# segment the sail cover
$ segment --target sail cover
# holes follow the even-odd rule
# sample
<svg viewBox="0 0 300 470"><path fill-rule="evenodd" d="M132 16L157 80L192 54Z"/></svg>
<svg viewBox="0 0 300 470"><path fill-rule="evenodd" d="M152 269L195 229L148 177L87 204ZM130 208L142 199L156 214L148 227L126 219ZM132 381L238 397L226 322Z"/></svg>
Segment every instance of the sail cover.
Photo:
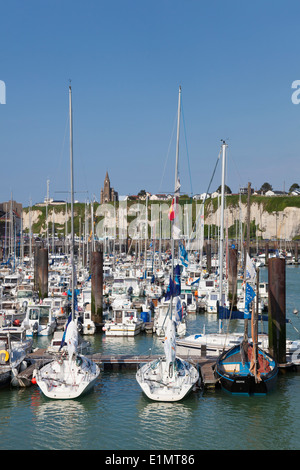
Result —
<svg viewBox="0 0 300 470"><path fill-rule="evenodd" d="M70 360L72 357L74 353L75 355L77 351L78 339L78 332L77 327L74 321L75 320L71 320L67 327L65 341L67 343L67 347Z"/></svg>
<svg viewBox="0 0 300 470"><path fill-rule="evenodd" d="M176 342L175 338L176 332L175 327L175 323L173 320L169 319L166 329L166 331L164 343L164 350L166 357L166 361L169 363L174 363L176 356Z"/></svg>

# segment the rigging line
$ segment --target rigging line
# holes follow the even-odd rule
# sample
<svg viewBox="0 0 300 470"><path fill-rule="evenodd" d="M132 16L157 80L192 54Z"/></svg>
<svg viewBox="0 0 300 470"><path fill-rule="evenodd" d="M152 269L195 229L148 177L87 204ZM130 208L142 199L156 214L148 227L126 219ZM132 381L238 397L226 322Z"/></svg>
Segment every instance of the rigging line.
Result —
<svg viewBox="0 0 300 470"><path fill-rule="evenodd" d="M191 189L191 198L193 195L192 181L191 174L190 166L189 155L187 141L187 139L185 123L183 110L182 97L181 99L181 104L182 116L184 131L186 147L187 156L188 164L189 173Z"/></svg>
<svg viewBox="0 0 300 470"><path fill-rule="evenodd" d="M166 168L166 167L168 160L171 144L171 143L173 139L174 134L176 126L176 123L177 113L176 113L174 121L173 129L169 144L167 153L167 157L166 158L163 172L159 189L159 192L161 192L162 184Z"/></svg>
<svg viewBox="0 0 300 470"><path fill-rule="evenodd" d="M214 168L213 173L208 186L207 191L205 195L204 199L202 203L203 206L203 208L207 198L207 193L208 195L209 191L211 185L217 168L218 162L219 162L222 150L220 150L216 163ZM199 213L198 216L195 221L194 227L192 230L192 234L194 233L195 229L200 217L201 212L199 209ZM189 240L190 243L191 239L191 237Z"/></svg>
<svg viewBox="0 0 300 470"><path fill-rule="evenodd" d="M231 159L234 165L240 184L239 182L239 188L243 187L241 185L241 183L242 179L240 174L238 170L238 167L235 161L232 157L228 151L228 158L232 158Z"/></svg>
<svg viewBox="0 0 300 470"><path fill-rule="evenodd" d="M55 174L61 174L61 169L62 159L65 143L67 130L68 128L69 119L69 115L68 113L66 121L65 128L64 136L61 150L60 155L60 159L58 163L57 173Z"/></svg>

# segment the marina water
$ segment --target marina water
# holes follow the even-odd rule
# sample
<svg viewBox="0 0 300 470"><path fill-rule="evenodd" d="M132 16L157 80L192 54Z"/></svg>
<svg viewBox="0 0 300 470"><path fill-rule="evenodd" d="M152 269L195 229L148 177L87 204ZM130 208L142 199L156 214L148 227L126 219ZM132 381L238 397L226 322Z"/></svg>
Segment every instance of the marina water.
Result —
<svg viewBox="0 0 300 470"><path fill-rule="evenodd" d="M10 389L0 390L0 450L151 450L255 450L294 450L300 448L300 372L287 372L279 375L275 390L266 396L258 397L231 396L220 389L211 389L193 392L181 402L175 403L152 402L144 396L135 378L135 370L122 370L116 371L103 371L93 391L87 395L75 400L51 400L42 395L37 386L21 389ZM163 350L161 341L155 336L141 334L133 338L106 338L104 334L99 333L89 338L93 351L115 354L157 354ZM286 266L286 313L291 322L287 326L287 338L298 339L300 335L300 314L293 313L294 309L300 310L300 266ZM188 315L187 334L201 333L205 324L206 332L217 332L219 326L215 314L200 313L196 315ZM237 320L230 323L230 331L243 331L243 321ZM50 338L38 338L34 346L47 347ZM261 268L260 281L267 280L267 268ZM263 329L267 332L266 321Z"/></svg>

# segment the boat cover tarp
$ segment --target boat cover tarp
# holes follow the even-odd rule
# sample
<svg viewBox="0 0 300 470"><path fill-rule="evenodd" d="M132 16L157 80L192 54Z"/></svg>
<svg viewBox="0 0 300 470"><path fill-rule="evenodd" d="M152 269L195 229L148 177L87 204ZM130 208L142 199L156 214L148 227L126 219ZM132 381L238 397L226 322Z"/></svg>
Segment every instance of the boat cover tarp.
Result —
<svg viewBox="0 0 300 470"><path fill-rule="evenodd" d="M225 307L219 306L218 312L219 318L220 319L240 319L244 320L244 313L243 311L235 310L230 311L232 310L230 309ZM258 315L258 318L259 320L268 321L268 315Z"/></svg>

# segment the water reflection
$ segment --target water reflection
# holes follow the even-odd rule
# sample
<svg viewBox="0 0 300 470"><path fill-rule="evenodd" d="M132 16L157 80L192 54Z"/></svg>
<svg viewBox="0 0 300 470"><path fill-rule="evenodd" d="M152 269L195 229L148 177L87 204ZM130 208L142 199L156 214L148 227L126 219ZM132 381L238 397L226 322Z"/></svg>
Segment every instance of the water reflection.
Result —
<svg viewBox="0 0 300 470"><path fill-rule="evenodd" d="M94 390L82 397L75 400L51 400L43 396L40 391L36 389L32 394L31 405L31 409L34 416L34 449L80 449L88 447L83 447L83 443L87 438L86 433L91 421L91 416L96 416L99 397L99 386L97 392Z"/></svg>

